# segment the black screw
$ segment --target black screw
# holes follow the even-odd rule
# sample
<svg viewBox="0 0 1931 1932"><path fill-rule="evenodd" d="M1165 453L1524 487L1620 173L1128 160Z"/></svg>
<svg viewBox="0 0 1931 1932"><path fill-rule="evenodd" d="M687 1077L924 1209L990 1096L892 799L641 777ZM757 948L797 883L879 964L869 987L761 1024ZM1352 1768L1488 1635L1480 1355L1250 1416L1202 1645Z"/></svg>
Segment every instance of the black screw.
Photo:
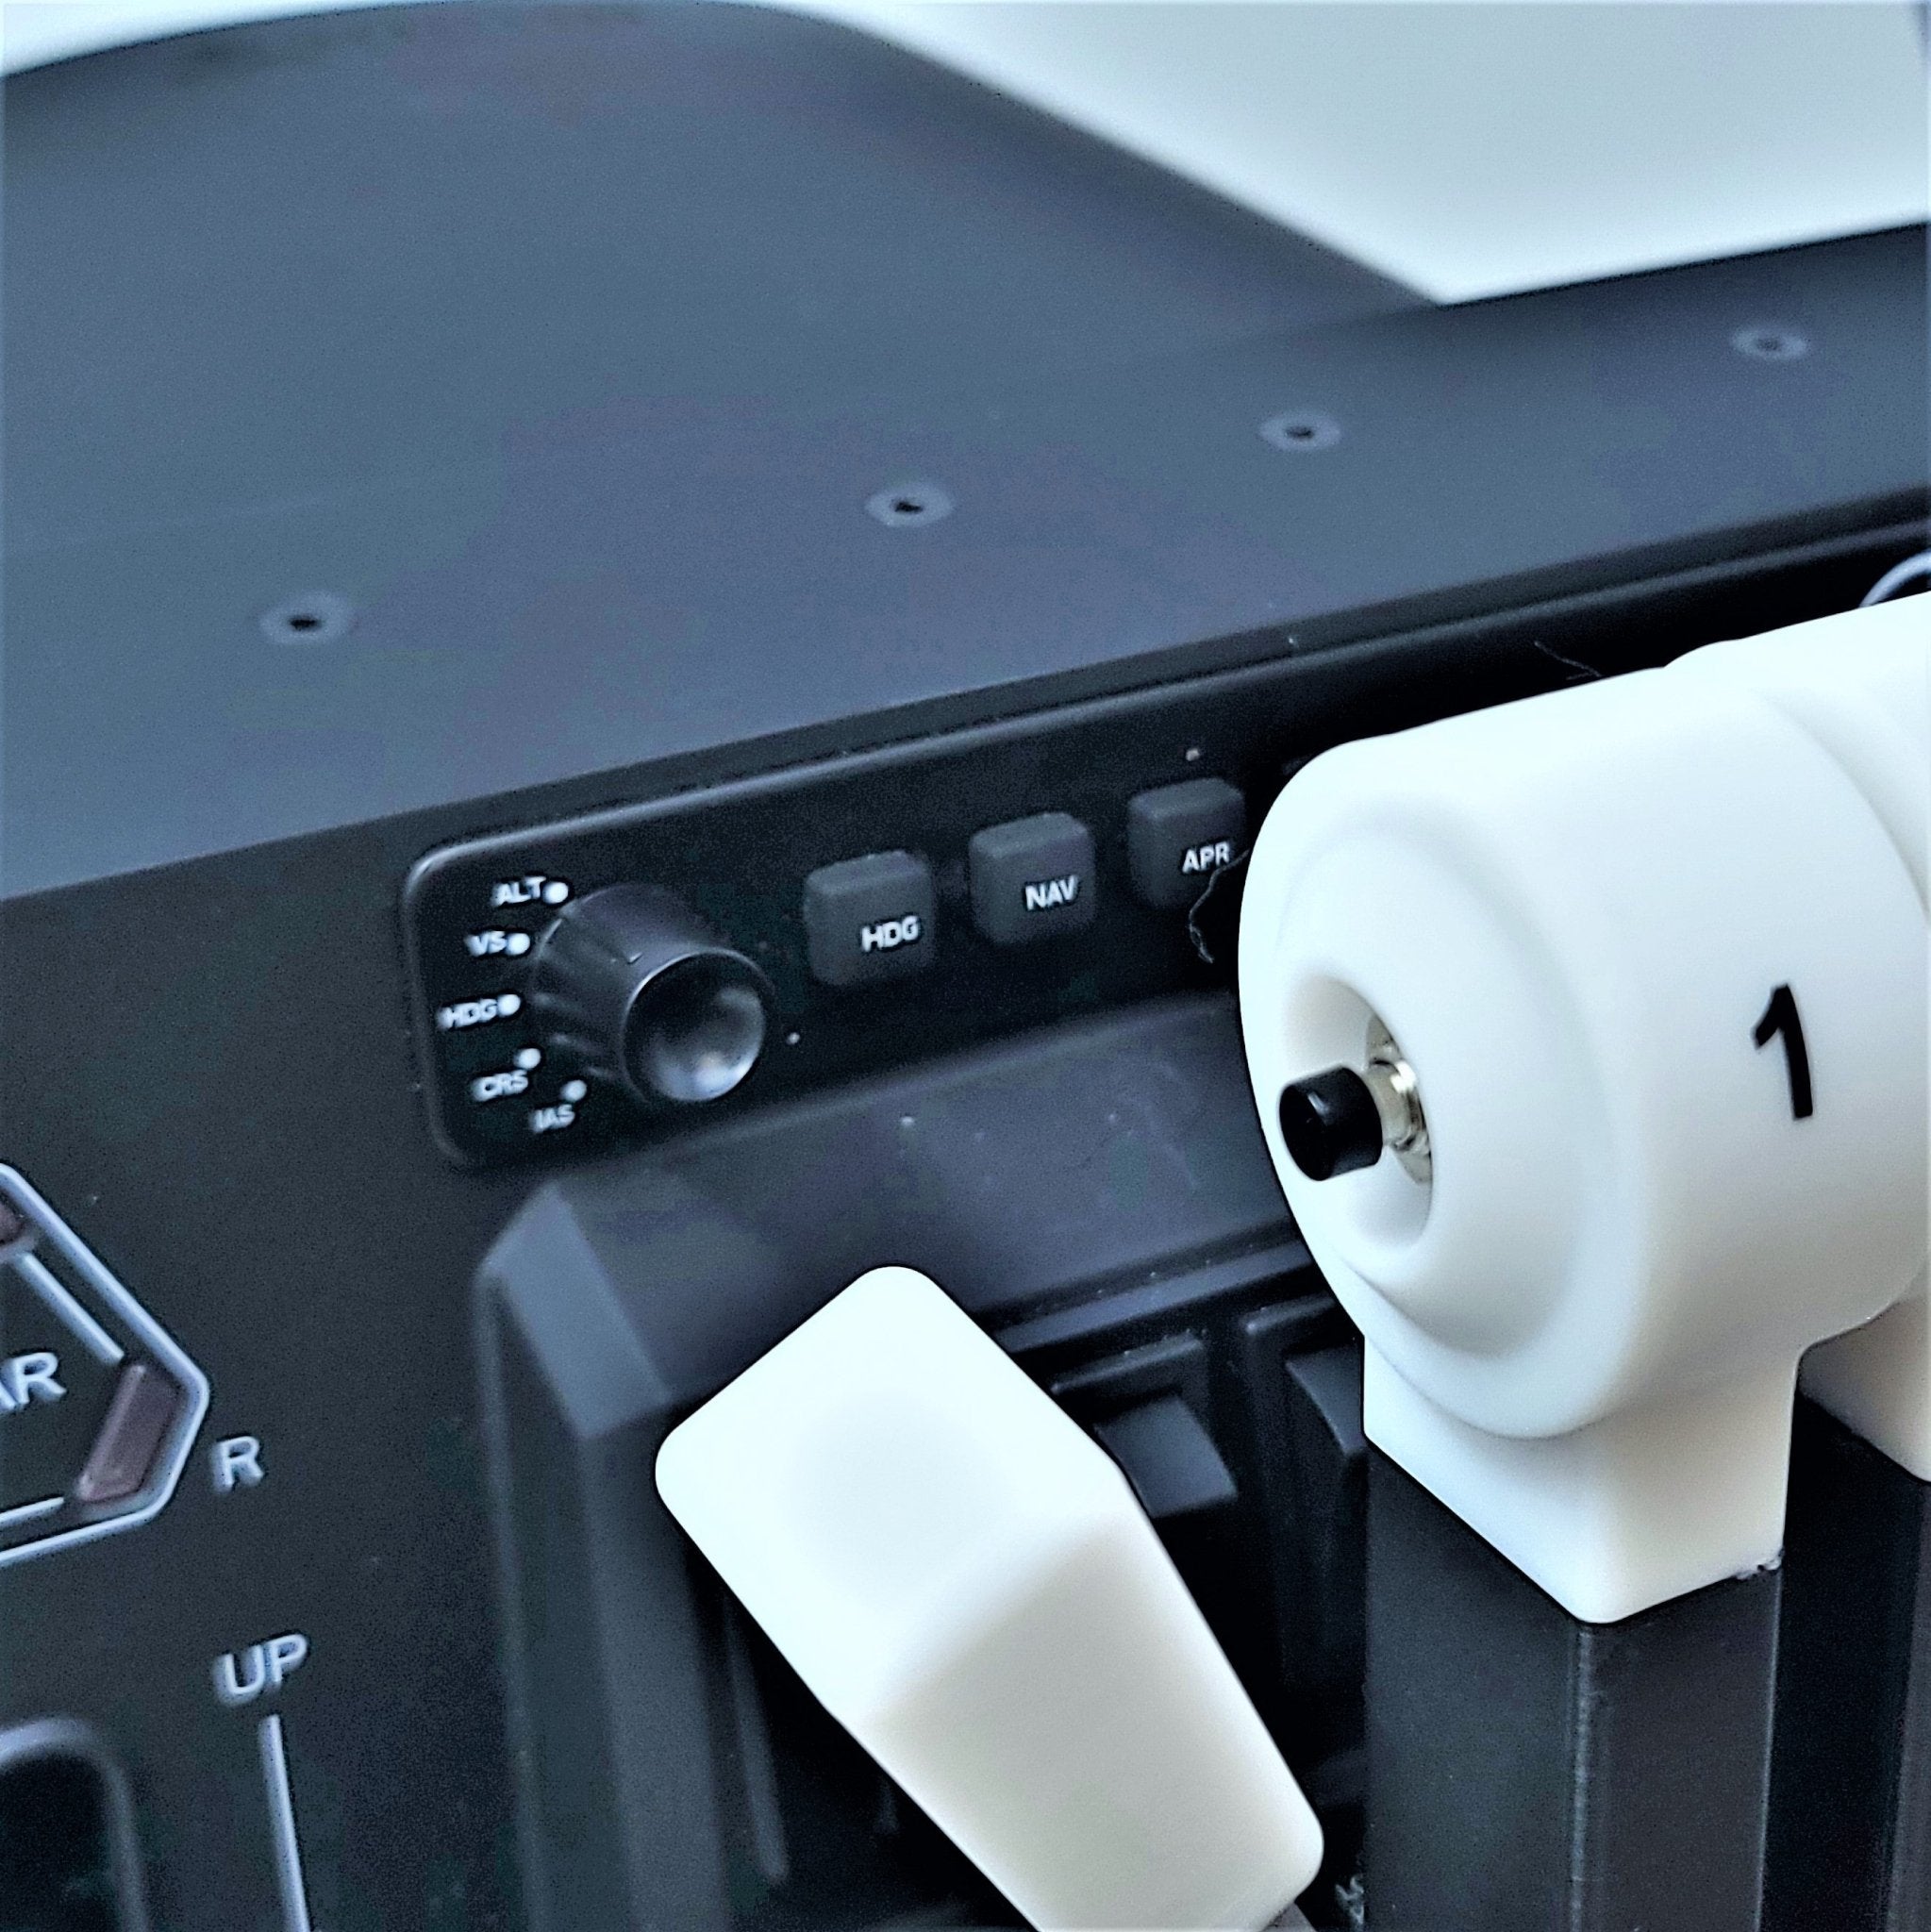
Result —
<svg viewBox="0 0 1931 1932"><path fill-rule="evenodd" d="M356 610L346 598L331 591L310 591L291 597L262 613L258 621L263 636L276 644L327 644L344 638L354 626Z"/></svg>
<svg viewBox="0 0 1931 1932"><path fill-rule="evenodd" d="M868 513L889 528L928 524L949 515L955 508L954 498L944 490L933 483L911 483L878 491L867 500L865 507Z"/></svg>
<svg viewBox="0 0 1931 1932"><path fill-rule="evenodd" d="M1314 409L1300 409L1282 413L1267 420L1259 427L1259 435L1274 448L1290 453L1315 452L1332 447L1341 440L1341 426L1333 417Z"/></svg>
<svg viewBox="0 0 1931 1932"><path fill-rule="evenodd" d="M1755 325L1736 331L1731 338L1731 345L1739 353L1754 359L1772 361L1791 361L1806 356L1811 346L1808 339L1799 331L1780 325Z"/></svg>
<svg viewBox="0 0 1931 1932"><path fill-rule="evenodd" d="M1374 1165L1385 1145L1383 1123L1374 1097L1365 1079L1351 1068L1337 1066L1287 1086L1279 1099L1279 1123L1289 1154L1304 1175L1317 1182Z"/></svg>

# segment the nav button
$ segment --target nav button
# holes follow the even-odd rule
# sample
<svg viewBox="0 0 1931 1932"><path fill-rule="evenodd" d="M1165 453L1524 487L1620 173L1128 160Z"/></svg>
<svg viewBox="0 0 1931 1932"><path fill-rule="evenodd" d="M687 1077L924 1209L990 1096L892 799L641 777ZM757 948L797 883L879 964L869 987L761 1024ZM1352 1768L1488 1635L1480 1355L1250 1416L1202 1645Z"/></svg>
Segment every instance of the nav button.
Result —
<svg viewBox="0 0 1931 1932"><path fill-rule="evenodd" d="M865 985L915 974L930 965L936 949L934 881L928 862L906 851L874 853L812 871L805 881L803 909L811 972L820 982L839 988Z"/></svg>
<svg viewBox="0 0 1931 1932"><path fill-rule="evenodd" d="M995 945L1011 946L1080 929L1091 924L1096 909L1093 882L1094 842L1088 825L1063 812L1048 812L986 828L974 836L967 850L970 891L975 925Z"/></svg>

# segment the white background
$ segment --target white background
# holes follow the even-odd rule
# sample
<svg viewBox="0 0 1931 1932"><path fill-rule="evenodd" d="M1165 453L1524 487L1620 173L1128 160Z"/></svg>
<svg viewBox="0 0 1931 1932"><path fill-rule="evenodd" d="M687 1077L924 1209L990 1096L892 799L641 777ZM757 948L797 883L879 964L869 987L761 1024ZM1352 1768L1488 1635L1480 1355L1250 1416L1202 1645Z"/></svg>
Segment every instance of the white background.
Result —
<svg viewBox="0 0 1931 1932"><path fill-rule="evenodd" d="M1921 10L1902 0L791 0L871 25L1191 175L1442 299L1459 299L1923 219L1931 203L1930 116ZM0 18L8 67L211 22L308 9L305 0L6 0Z"/></svg>

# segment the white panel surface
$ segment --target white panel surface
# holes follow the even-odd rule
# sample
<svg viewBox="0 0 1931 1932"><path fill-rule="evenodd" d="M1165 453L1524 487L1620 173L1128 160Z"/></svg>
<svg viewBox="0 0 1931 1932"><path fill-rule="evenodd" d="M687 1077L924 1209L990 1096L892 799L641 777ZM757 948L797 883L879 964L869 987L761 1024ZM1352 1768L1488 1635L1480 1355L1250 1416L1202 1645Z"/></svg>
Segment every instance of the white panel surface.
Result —
<svg viewBox="0 0 1931 1932"><path fill-rule="evenodd" d="M1907 0L1624 0L1624 4L1460 0L793 0L882 32L1158 160L1444 300L1459 300L1922 220L1931 201L1923 23ZM308 0L10 0L0 11L8 67L209 23L311 8Z"/></svg>
<svg viewBox="0 0 1931 1932"><path fill-rule="evenodd" d="M1144 154L1444 300L1459 300L1724 255L1923 219L1930 196L1924 48L1915 9L1899 0L1820 0L1820 4L1582 4L1409 0L1409 4L1297 4L1297 0L1196 0L1196 4L934 4L934 0L814 0L826 9L859 19Z"/></svg>

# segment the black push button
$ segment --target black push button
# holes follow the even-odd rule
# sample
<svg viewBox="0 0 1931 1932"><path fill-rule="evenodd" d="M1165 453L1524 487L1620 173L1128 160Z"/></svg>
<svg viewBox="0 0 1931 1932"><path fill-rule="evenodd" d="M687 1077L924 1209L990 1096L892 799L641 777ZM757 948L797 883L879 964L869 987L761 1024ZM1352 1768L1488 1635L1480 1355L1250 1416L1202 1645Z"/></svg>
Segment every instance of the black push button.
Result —
<svg viewBox="0 0 1931 1932"><path fill-rule="evenodd" d="M803 910L811 971L822 983L841 987L870 984L919 973L931 963L936 949L934 885L930 867L924 859L902 850L869 855L817 869L805 881Z"/></svg>
<svg viewBox="0 0 1931 1932"><path fill-rule="evenodd" d="M1321 1181L1375 1165L1384 1150L1386 1130L1374 1094L1361 1075L1346 1066L1337 1066L1288 1085L1279 1099L1279 1123L1286 1148L1299 1170L1311 1180Z"/></svg>
<svg viewBox="0 0 1931 1932"><path fill-rule="evenodd" d="M983 829L971 840L967 852L974 921L982 935L997 945L1014 945L1085 927L1094 917L1093 841L1088 826L1065 813L1045 813Z"/></svg>
<svg viewBox="0 0 1931 1932"><path fill-rule="evenodd" d="M1128 853L1130 872L1136 893L1148 907L1177 910L1197 901L1216 869L1230 862L1240 850L1247 824L1243 794L1221 778L1202 777L1141 792L1131 800L1128 811Z"/></svg>

